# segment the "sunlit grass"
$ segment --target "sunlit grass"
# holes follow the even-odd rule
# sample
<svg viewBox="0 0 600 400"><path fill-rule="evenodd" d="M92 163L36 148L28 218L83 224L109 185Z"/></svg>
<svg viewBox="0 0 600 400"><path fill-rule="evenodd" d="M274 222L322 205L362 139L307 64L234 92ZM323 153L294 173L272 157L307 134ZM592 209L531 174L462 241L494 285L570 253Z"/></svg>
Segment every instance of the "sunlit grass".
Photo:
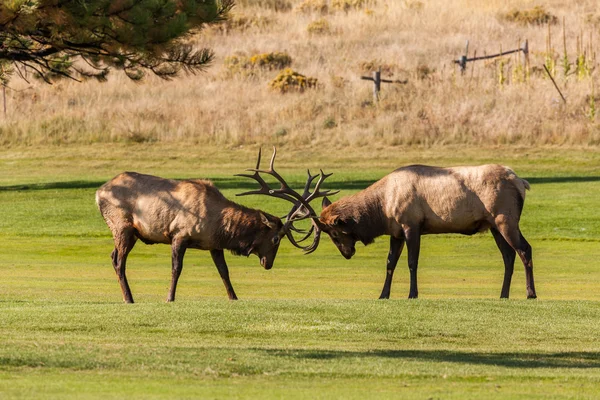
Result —
<svg viewBox="0 0 600 400"><path fill-rule="evenodd" d="M423 238L419 273L420 299L408 302L408 274L405 254L400 258L389 302L376 300L383 285L388 242L384 236L368 247L360 247L352 260L343 259L326 236L315 253L304 257L286 241L282 245L272 270L264 271L256 259L226 255L234 287L241 301L230 302L208 252L188 251L175 303L165 304L170 277L170 248L164 245L148 246L138 243L129 257L128 278L137 304L125 306L109 257L113 241L94 203L95 187L125 169L173 177L211 177L229 199L254 184L231 176L254 164L257 148L230 150L207 148L190 151L182 146L119 145L110 147L26 148L0 151L0 272L0 397L5 398L246 398L544 398L597 398L600 385L600 350L597 339L600 317L600 230L596 208L600 188L598 152L541 149L416 149L403 151L381 150L374 156L351 150L337 153L280 148L279 169L294 187L302 187L307 166L334 172L326 187L343 191L334 198L356 192L400 165L413 162L447 165L493 162L508 164L531 182L522 219L522 231L533 246L538 300L526 301L523 267L517 262L509 301L499 299L503 273L502 258L490 235L432 235ZM275 199L248 196L235 199L278 215L286 213L290 205Z"/></svg>

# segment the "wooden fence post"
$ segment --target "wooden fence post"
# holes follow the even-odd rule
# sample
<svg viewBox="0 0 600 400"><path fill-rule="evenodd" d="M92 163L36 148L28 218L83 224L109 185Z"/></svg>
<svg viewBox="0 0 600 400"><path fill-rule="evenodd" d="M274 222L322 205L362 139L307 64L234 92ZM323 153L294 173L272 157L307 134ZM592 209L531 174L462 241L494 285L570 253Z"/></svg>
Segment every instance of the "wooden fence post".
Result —
<svg viewBox="0 0 600 400"><path fill-rule="evenodd" d="M379 68L379 70L373 72L373 80L374 84L373 89L373 99L374 103L377 103L379 99L379 93L381 89L381 68Z"/></svg>
<svg viewBox="0 0 600 400"><path fill-rule="evenodd" d="M373 71L372 76L361 76L361 80L366 80L373 81L373 102L376 103L379 101L381 88L381 83L393 83L406 84L409 80L397 80L381 79L381 66L377 71Z"/></svg>

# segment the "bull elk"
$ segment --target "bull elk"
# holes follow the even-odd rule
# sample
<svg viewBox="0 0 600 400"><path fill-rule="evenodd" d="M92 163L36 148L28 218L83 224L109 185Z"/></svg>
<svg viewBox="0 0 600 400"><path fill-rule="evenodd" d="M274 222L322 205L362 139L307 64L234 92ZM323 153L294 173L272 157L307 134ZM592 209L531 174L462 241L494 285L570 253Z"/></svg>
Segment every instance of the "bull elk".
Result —
<svg viewBox="0 0 600 400"><path fill-rule="evenodd" d="M408 253L408 265L410 273L410 285L409 298L418 298L417 273L421 236L427 234L456 233L468 235L490 230L502 255L505 267L501 298L508 298L517 253L525 266L527 298L536 298L533 274L532 249L519 230L519 222L524 203L526 189L530 189L529 182L518 177L510 168L499 165L489 165L448 168L413 165L398 169L359 193L340 199L332 204L327 198L323 199L323 208L317 225L319 229L326 232L344 257L349 260L355 253L355 245L358 240L365 245L372 243L377 236L390 235L390 246L387 262L387 273L380 299L389 299L394 270L406 242Z"/></svg>
<svg viewBox="0 0 600 400"><path fill-rule="evenodd" d="M96 201L102 215L113 235L114 249L111 255L112 263L120 284L124 301L132 304L134 300L126 276L126 259L138 239L147 244L170 244L172 251L172 276L167 301L174 302L177 283L183 268L183 259L187 249L192 248L209 251L225 286L229 299L237 299L229 277L229 272L224 256L224 250L230 250L233 254L247 256L254 254L259 257L261 265L267 270L272 268L282 237L287 236L293 245L307 252L312 252L318 243L318 236L310 246L302 246L298 243L308 238L315 229L304 232L295 228L293 223L305 217L305 207L310 207L309 203L316 198L325 196L329 191L321 192L319 187L328 175L323 174L309 177L303 195L293 191L273 168L276 152L274 148L269 170L260 170L261 151L259 151L257 167L248 171L254 171L253 175L240 175L258 180L261 189L240 194L264 194L289 201L294 204L284 224L280 218L258 210L248 208L230 201L208 180L173 180L131 172L122 173L100 187L96 193ZM281 189L271 190L259 174L266 173L277 178L281 184ZM292 231L306 233L302 240L295 240ZM321 177L312 193L311 184L317 176Z"/></svg>

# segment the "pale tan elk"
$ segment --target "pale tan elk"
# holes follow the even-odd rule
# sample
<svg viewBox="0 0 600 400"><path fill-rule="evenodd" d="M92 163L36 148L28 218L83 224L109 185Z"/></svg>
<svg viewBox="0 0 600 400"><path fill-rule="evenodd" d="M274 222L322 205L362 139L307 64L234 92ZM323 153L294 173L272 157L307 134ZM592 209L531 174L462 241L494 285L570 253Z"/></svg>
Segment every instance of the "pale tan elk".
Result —
<svg viewBox="0 0 600 400"><path fill-rule="evenodd" d="M394 270L405 242L408 250L408 265L410 273L410 285L409 298L418 298L417 273L421 236L427 234L456 233L468 235L490 230L502 255L505 267L501 298L508 298L516 253L521 259L525 268L527 298L536 298L533 274L532 249L519 230L519 222L524 203L526 189L530 189L529 182L518 177L510 168L499 165L490 165L444 168L416 165L399 168L359 193L340 199L332 204L327 198L323 199L323 207L317 229L327 232L345 259L350 259L355 253L355 243L359 241L366 245L372 243L377 236L390 235L390 248L387 260L387 273L380 299L389 299Z"/></svg>
<svg viewBox="0 0 600 400"><path fill-rule="evenodd" d="M309 202L328 193L319 191L319 186L328 175L322 173L314 192L310 192L310 184L317 176L310 175L303 195L294 192L274 170L273 165L276 154L275 149L268 171L259 170L261 155L260 151L254 175L242 175L258 180L262 189L241 194L266 194L292 202L294 206L288 215L285 224L278 217L239 205L225 198L211 182L206 180L173 180L131 172L124 172L101 186L96 193L96 201L100 211L112 233L115 247L111 255L113 265L120 284L124 301L132 304L134 300L126 277L126 263L128 255L138 239L147 244L170 244L172 249L172 277L167 302L174 301L177 283L183 268L183 259L187 248L209 250L231 300L237 299L229 277L229 273L223 250L230 250L233 254L247 256L254 254L259 257L261 265L267 270L272 268L282 237L286 235L294 245L310 253L311 246L300 246L292 234L293 222L303 218L301 205L310 207ZM282 184L282 189L271 190L260 176L261 172L268 173L278 178ZM312 230L305 235L304 240L312 234Z"/></svg>

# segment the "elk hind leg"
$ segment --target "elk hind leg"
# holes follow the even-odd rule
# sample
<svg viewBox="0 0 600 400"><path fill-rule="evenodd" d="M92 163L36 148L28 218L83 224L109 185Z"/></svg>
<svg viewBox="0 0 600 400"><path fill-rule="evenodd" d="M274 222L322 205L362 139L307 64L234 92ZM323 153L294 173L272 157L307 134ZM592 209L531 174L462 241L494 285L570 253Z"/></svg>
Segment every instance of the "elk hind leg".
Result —
<svg viewBox="0 0 600 400"><path fill-rule="evenodd" d="M404 231L408 254L408 265L410 273L410 282L409 299L414 299L418 298L417 272L420 249L420 244L421 236L418 228L406 228Z"/></svg>
<svg viewBox="0 0 600 400"><path fill-rule="evenodd" d="M500 298L509 298L511 281L514 269L514 264L516 256L516 252L508 243L497 229L491 227L491 231L497 245L502 255L505 267L504 279Z"/></svg>
<svg viewBox="0 0 600 400"><path fill-rule="evenodd" d="M133 229L132 228L128 228L114 234L114 239L115 247L111 255L113 267L116 273L122 292L124 302L129 303L134 303L132 295L126 276L126 264L127 256L134 246L137 238Z"/></svg>
<svg viewBox="0 0 600 400"><path fill-rule="evenodd" d="M532 249L530 245L523 236L518 226L518 222L514 221L502 215L496 218L496 225L498 230L509 245L516 251L524 265L525 271L526 282L527 298L532 299L537 298L534 282L533 270Z"/></svg>

